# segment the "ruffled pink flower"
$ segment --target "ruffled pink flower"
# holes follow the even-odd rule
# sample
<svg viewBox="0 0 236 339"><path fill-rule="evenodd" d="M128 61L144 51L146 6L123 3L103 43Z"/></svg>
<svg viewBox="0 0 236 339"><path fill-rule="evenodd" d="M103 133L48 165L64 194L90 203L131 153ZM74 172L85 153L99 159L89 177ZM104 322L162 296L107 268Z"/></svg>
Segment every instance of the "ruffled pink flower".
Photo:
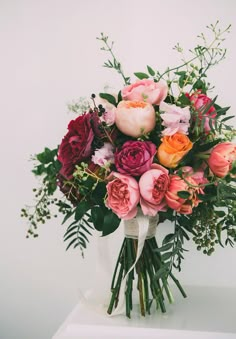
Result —
<svg viewBox="0 0 236 339"><path fill-rule="evenodd" d="M113 148L112 144L108 143L104 143L103 147L99 149L97 149L92 157L92 162L102 167L104 167L108 166L113 163L114 163L114 157Z"/></svg>
<svg viewBox="0 0 236 339"><path fill-rule="evenodd" d="M113 178L106 186L107 190L107 196L106 203L107 207L111 209L120 218L126 220L131 219L135 217L137 213L137 205L140 199L140 196L138 183L135 179L130 176L124 175L116 172L112 172L110 177Z"/></svg>
<svg viewBox="0 0 236 339"><path fill-rule="evenodd" d="M175 105L171 105L164 102L161 102L160 107L160 111L166 112L161 114L160 114L162 121L163 119L162 125L166 128L162 131L162 135L165 135L169 136L173 135L178 132L186 135L188 134L188 130L190 126L189 119L190 121L190 112L188 107L182 108Z"/></svg>
<svg viewBox="0 0 236 339"><path fill-rule="evenodd" d="M141 177L139 181L140 195L141 196L140 201L142 211L144 215L155 216L158 211L165 211L166 209L165 194L168 188L169 182L168 170L160 165L156 164L152 164L151 169L144 173Z"/></svg>
<svg viewBox="0 0 236 339"><path fill-rule="evenodd" d="M160 82L154 82L153 80L149 79L142 79L144 80L139 80L133 84L127 86L123 88L122 92L121 92L123 100L140 101L144 101L153 104L159 105L161 101L163 101L166 97L168 92L168 88L167 83L163 80L158 81Z"/></svg>
<svg viewBox="0 0 236 339"><path fill-rule="evenodd" d="M232 164L236 159L236 145L230 142L226 142L218 144L214 147L208 160L208 163L211 170L216 176L220 177L224 177L229 173L232 168Z"/></svg>

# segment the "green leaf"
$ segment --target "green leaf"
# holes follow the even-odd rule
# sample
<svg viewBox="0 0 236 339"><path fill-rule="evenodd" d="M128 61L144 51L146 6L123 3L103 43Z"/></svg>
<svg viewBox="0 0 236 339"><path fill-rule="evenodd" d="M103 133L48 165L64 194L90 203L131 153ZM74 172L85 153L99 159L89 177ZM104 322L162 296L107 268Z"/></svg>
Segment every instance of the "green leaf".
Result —
<svg viewBox="0 0 236 339"><path fill-rule="evenodd" d="M163 245L170 242L171 241L175 238L175 234L173 233L169 233L171 234L166 235L162 242Z"/></svg>
<svg viewBox="0 0 236 339"><path fill-rule="evenodd" d="M137 78L141 80L144 79L148 79L149 77L149 75L145 73L139 72L137 72L133 74L137 77Z"/></svg>
<svg viewBox="0 0 236 339"><path fill-rule="evenodd" d="M79 239L76 238L72 239L72 240L68 245L66 248L66 251Z"/></svg>
<svg viewBox="0 0 236 339"><path fill-rule="evenodd" d="M109 234L114 232L118 227L121 221L119 217L110 210L107 209L107 211L104 217L104 223L103 225L102 236L110 235Z"/></svg>
<svg viewBox="0 0 236 339"><path fill-rule="evenodd" d="M123 100L122 99L121 91L119 91L118 96L118 103Z"/></svg>
<svg viewBox="0 0 236 339"><path fill-rule="evenodd" d="M168 243L154 250L154 252L164 252L172 248L173 246L173 244L172 243Z"/></svg>
<svg viewBox="0 0 236 339"><path fill-rule="evenodd" d="M216 215L220 218L222 218L227 214L223 211L214 211L215 215Z"/></svg>
<svg viewBox="0 0 236 339"><path fill-rule="evenodd" d="M65 214L65 216L62 222L62 226L75 212L75 209L73 209L71 210Z"/></svg>
<svg viewBox="0 0 236 339"><path fill-rule="evenodd" d="M182 105L187 106L185 105L190 105L190 99L184 94L183 94L179 97L178 101L180 101Z"/></svg>
<svg viewBox="0 0 236 339"><path fill-rule="evenodd" d="M104 217L103 212L100 206L96 206L91 209L91 217L92 223L93 223L96 230L101 231L102 231L103 227Z"/></svg>
<svg viewBox="0 0 236 339"><path fill-rule="evenodd" d="M155 75L155 71L149 66L147 64L147 69L150 75L153 76Z"/></svg>
<svg viewBox="0 0 236 339"><path fill-rule="evenodd" d="M54 159L57 153L57 149L50 150L50 149L46 147L43 152L36 155L37 160L41 162L43 164L47 164L54 161Z"/></svg>
<svg viewBox="0 0 236 339"><path fill-rule="evenodd" d="M115 106L117 106L116 100L115 97L110 94L106 93L99 93L99 95L101 98L106 100L110 103Z"/></svg>
<svg viewBox="0 0 236 339"><path fill-rule="evenodd" d="M83 201L79 203L76 208L75 213L75 220L78 221L82 218L87 211L91 208L90 204L86 201Z"/></svg>
<svg viewBox="0 0 236 339"><path fill-rule="evenodd" d="M161 255L163 261L165 261L172 257L172 252L167 252L163 254L162 253L162 257Z"/></svg>
<svg viewBox="0 0 236 339"><path fill-rule="evenodd" d="M70 238L78 234L78 231L76 231L72 232L70 234L70 232L66 235L64 235L64 241L66 241ZM78 226L77 227L78 229ZM76 238L77 240L77 237Z"/></svg>
<svg viewBox="0 0 236 339"><path fill-rule="evenodd" d="M180 198L184 199L188 199L189 198L191 194L187 191L178 191L177 194Z"/></svg>

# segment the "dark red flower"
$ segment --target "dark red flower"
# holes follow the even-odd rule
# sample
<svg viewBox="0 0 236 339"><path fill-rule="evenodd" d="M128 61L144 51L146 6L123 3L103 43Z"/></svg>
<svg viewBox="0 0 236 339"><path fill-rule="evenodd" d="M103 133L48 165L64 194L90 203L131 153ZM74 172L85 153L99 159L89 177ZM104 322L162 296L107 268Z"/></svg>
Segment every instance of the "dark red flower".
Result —
<svg viewBox="0 0 236 339"><path fill-rule="evenodd" d="M90 113L85 113L84 115L80 116L74 120L70 121L68 128L68 132L63 139L59 148L58 155L58 160L61 162L62 166L60 173L62 175L66 178L71 178L76 164L78 164L82 161L89 158L92 153L92 147L91 147L94 137L94 133L90 121L91 117Z"/></svg>

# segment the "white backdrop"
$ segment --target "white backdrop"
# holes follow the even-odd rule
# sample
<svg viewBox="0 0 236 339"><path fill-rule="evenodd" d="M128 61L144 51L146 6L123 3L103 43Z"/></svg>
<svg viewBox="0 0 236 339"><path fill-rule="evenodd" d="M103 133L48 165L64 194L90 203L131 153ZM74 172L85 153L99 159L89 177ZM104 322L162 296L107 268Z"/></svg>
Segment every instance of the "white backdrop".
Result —
<svg viewBox="0 0 236 339"><path fill-rule="evenodd" d="M107 56L99 50L99 43L95 38L102 32L108 34L116 43L116 52L127 74L137 71L144 71L146 64L163 69L168 65L177 65L176 54L171 48L178 42L187 49L195 46L197 34L204 30L206 25L212 23L219 19L223 27L235 22L236 4L235 0L180 0L176 1L148 0L121 0L117 1L103 0L30 0L0 0L0 61L1 177L0 277L0 339L49 339L78 299L78 290L91 286L94 279L93 272L95 268L96 247L93 239L86 255L85 261L81 259L79 251L72 251L65 253L65 245L62 241L64 228L57 219L40 228L40 238L25 240L26 222L19 217L21 207L26 203L31 203L33 196L32 189L37 183L30 172L32 164L28 160L31 154L38 153L46 146L53 147L57 145L66 131L66 125L72 116L67 113L66 104L73 99L99 91L107 84L118 87L122 85L121 79L113 72L101 67ZM214 256L208 258L195 250L195 246L190 244L191 251L187 255L180 278L184 285L197 284L201 285L236 286L236 250L229 248L225 250L219 248ZM234 25L226 43L228 50L227 59L210 72L211 82L216 85L215 93L219 94L219 102L224 106L232 106L231 113L235 113L236 107L235 84L235 62L236 58L235 41L236 32ZM115 233L110 241L119 245Z"/></svg>

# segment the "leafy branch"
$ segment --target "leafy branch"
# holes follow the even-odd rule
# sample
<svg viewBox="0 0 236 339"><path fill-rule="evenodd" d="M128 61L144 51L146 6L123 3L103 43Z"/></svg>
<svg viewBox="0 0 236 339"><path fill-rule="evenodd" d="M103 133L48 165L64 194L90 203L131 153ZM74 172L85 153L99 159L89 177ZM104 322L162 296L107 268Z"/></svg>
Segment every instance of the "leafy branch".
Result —
<svg viewBox="0 0 236 339"><path fill-rule="evenodd" d="M103 66L108 68L115 69L122 77L126 86L130 84L130 78L125 76L123 71L122 68L121 64L117 59L113 52L113 47L114 43L113 41L109 44L108 40L108 36L105 36L102 32L99 38L98 36L97 39L105 44L105 47L102 47L101 50L105 51L110 53L112 57L112 61L108 59L106 63L105 61Z"/></svg>

